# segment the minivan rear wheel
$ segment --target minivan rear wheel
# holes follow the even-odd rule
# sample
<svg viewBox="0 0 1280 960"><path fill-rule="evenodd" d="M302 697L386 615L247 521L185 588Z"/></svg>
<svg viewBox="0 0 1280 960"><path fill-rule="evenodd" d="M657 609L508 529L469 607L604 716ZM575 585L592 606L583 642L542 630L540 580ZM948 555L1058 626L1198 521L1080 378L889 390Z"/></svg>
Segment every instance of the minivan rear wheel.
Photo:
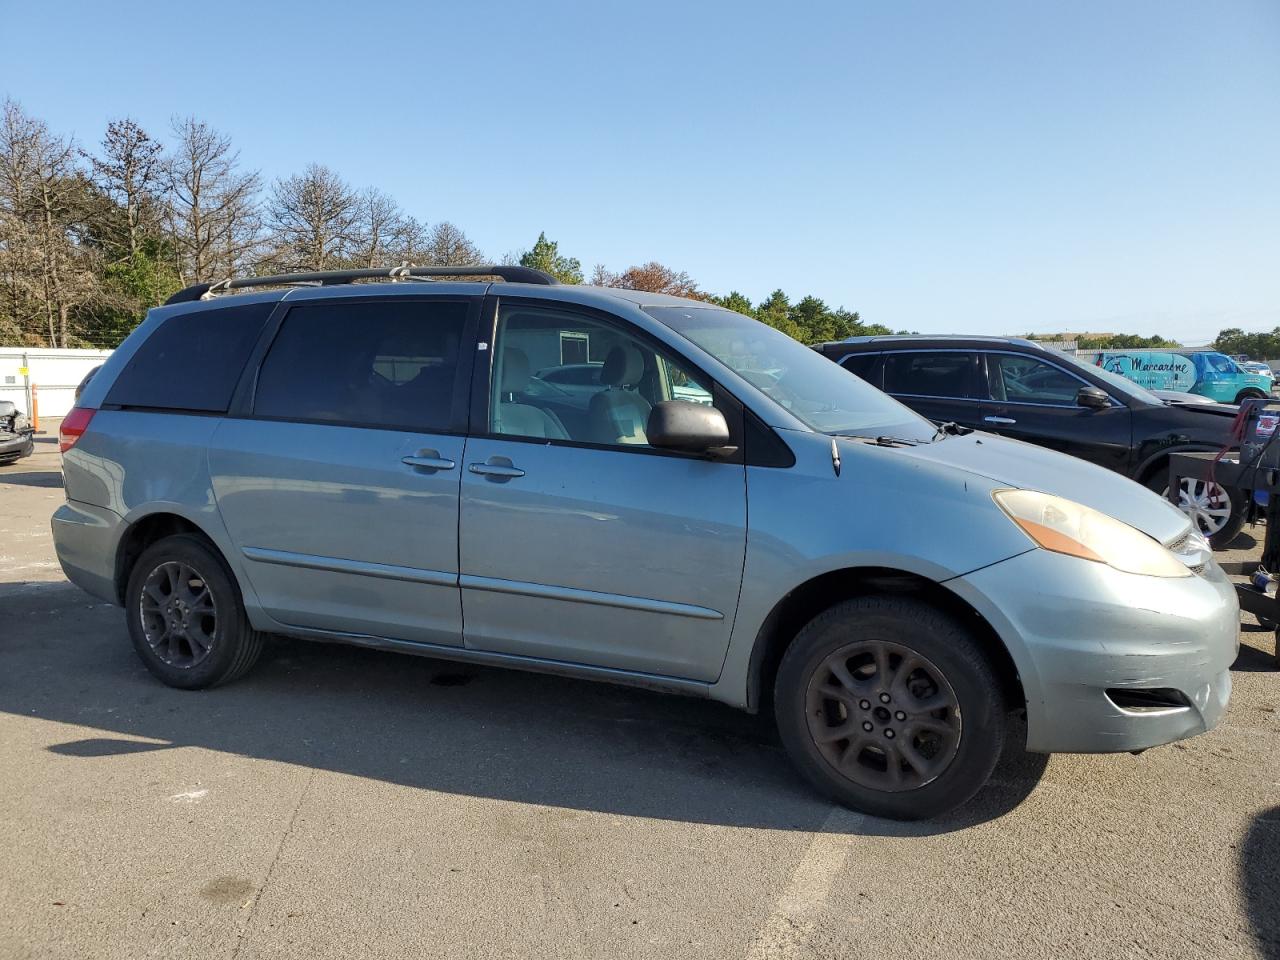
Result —
<svg viewBox="0 0 1280 960"><path fill-rule="evenodd" d="M782 657L775 683L775 714L781 738L797 768L818 788L845 805L870 814L904 821L944 814L968 801L989 778L1003 747L1007 719L1000 684L978 641L956 621L928 604L904 597L869 596L847 600L826 610L801 630Z"/></svg>
<svg viewBox="0 0 1280 960"><path fill-rule="evenodd" d="M242 675L259 659L264 637L250 626L238 588L221 557L201 538L185 533L161 539L143 552L132 569L125 594L127 624L135 650L151 673L168 685L185 689L199 689L226 683Z"/></svg>

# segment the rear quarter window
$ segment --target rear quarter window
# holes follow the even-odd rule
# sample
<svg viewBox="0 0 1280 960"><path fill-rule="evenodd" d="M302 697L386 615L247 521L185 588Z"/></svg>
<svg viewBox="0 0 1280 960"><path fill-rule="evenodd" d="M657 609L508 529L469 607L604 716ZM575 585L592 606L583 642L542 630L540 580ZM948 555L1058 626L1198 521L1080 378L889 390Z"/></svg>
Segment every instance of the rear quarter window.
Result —
<svg viewBox="0 0 1280 960"><path fill-rule="evenodd" d="M104 402L110 405L218 413L226 413L238 379L275 303L265 302L211 310L200 310L174 314L164 321L137 350L108 392Z"/></svg>

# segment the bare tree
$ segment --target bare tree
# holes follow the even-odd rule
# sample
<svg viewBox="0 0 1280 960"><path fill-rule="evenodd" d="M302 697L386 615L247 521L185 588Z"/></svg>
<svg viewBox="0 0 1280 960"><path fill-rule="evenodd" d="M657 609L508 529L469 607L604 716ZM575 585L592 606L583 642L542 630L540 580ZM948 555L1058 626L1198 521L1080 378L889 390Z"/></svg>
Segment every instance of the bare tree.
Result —
<svg viewBox="0 0 1280 960"><path fill-rule="evenodd" d="M337 173L322 165L310 164L302 174L276 181L268 205L268 228L272 238L272 260L285 269L310 270L332 269L348 259L357 250L361 217L360 197Z"/></svg>
<svg viewBox="0 0 1280 960"><path fill-rule="evenodd" d="M463 231L448 221L443 221L431 227L426 236L423 265L455 266L476 265L484 262L483 256L476 246L468 239Z"/></svg>
<svg viewBox="0 0 1280 960"><path fill-rule="evenodd" d="M97 285L92 252L78 242L83 230L86 183L76 163L78 155L73 140L53 136L43 122L27 116L16 102L5 100L0 121L0 271L4 276L9 323L26 339L33 338L41 325L44 329L42 337L52 347L70 346L69 316L73 310L94 298Z"/></svg>
<svg viewBox="0 0 1280 960"><path fill-rule="evenodd" d="M94 181L107 196L123 209L125 238L119 244L131 260L137 257L142 233L157 229L158 212L153 193L162 170L163 147L131 119L109 121L101 147L101 156L84 155L90 160Z"/></svg>
<svg viewBox="0 0 1280 960"><path fill-rule="evenodd" d="M356 220L354 227L352 258L361 265L373 268L385 265L399 253L404 240L405 217L393 199L375 188L371 187L360 193L356 200Z"/></svg>
<svg viewBox="0 0 1280 960"><path fill-rule="evenodd" d="M168 207L165 218L177 252L177 270L186 283L196 283L231 274L244 263L258 242L257 191L260 182L257 173L239 171L239 153L233 149L229 139L193 117L174 121L173 132L177 142L163 165Z"/></svg>

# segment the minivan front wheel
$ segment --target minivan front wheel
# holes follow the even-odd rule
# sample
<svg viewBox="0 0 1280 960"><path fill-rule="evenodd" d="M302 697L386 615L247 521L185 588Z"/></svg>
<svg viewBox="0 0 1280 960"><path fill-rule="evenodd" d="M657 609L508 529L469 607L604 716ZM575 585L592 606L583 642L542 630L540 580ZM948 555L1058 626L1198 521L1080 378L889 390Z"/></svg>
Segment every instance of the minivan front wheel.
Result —
<svg viewBox="0 0 1280 960"><path fill-rule="evenodd" d="M168 685L185 689L199 689L231 681L246 672L260 656L263 638L249 623L239 591L220 556L200 537L182 534L161 539L142 553L132 569L126 589L125 602L128 629L136 652L151 673Z"/></svg>
<svg viewBox="0 0 1280 960"><path fill-rule="evenodd" d="M1003 747L1006 719L1000 685L982 649L968 631L934 607L909 598L870 596L844 601L822 613L801 630L785 653L775 681L775 713L782 741L801 772L820 789L850 807L879 816L907 820L938 816L968 801L989 778Z"/></svg>

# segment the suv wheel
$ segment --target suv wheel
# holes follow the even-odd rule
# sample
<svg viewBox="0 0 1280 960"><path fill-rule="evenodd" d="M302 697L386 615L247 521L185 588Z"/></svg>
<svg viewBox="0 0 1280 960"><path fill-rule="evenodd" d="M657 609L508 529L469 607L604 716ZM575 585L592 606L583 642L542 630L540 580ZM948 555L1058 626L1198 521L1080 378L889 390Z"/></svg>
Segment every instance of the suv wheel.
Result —
<svg viewBox="0 0 1280 960"><path fill-rule="evenodd" d="M1198 530L1206 536L1214 550L1223 550L1236 538L1244 524L1248 499L1238 491L1205 481L1189 477L1181 479L1178 506L1192 521ZM1168 499L1168 484L1167 471L1160 470L1147 484L1148 488Z"/></svg>
<svg viewBox="0 0 1280 960"><path fill-rule="evenodd" d="M135 650L151 673L168 685L185 689L199 689L224 683L239 677L257 661L264 637L249 624L239 591L222 559L203 539L190 535L174 535L159 541L143 552L132 569L126 591L125 604L128 627Z"/></svg>
<svg viewBox="0 0 1280 960"><path fill-rule="evenodd" d="M871 596L844 601L819 615L797 634L782 659L775 684L775 712L780 735L794 763L813 784L843 804L874 815L909 820L940 815L968 801L988 779L1001 754L1007 721L1000 686L984 653L969 632L930 605L904 598Z"/></svg>

